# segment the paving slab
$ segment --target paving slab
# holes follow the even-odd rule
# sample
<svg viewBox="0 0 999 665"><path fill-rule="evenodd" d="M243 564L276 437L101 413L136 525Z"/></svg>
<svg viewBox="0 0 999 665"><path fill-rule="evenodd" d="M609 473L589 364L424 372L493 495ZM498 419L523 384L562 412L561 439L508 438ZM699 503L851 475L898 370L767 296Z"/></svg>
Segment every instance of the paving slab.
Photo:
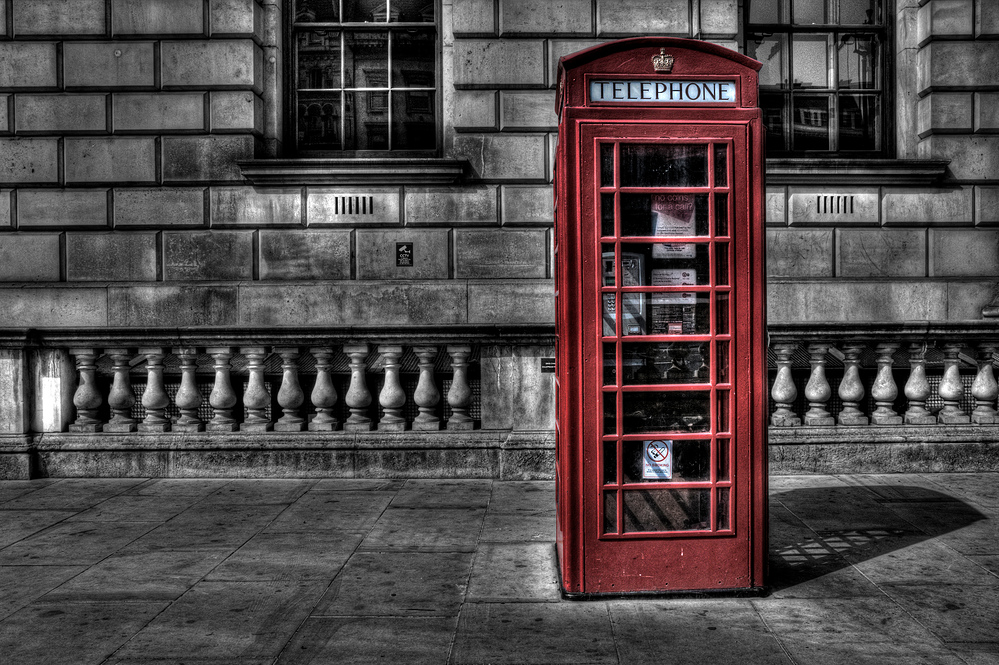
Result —
<svg viewBox="0 0 999 665"><path fill-rule="evenodd" d="M999 578L946 545L926 537L906 533L892 536L873 542L869 546L846 552L844 556L866 577L876 584L957 584L984 585L999 584Z"/></svg>
<svg viewBox="0 0 999 665"><path fill-rule="evenodd" d="M874 529L915 530L913 525L886 507L873 492L864 487L851 486L844 483L840 486L792 489L771 494L771 501L778 501L810 528L816 531Z"/></svg>
<svg viewBox="0 0 999 665"><path fill-rule="evenodd" d="M477 549L472 569L467 598L469 602L559 602L561 598L554 547L551 542L530 542L526 543L481 543Z"/></svg>
<svg viewBox="0 0 999 665"><path fill-rule="evenodd" d="M309 491L310 493L319 492L362 491L397 491L405 485L406 480L402 479L321 479L315 483Z"/></svg>
<svg viewBox="0 0 999 665"><path fill-rule="evenodd" d="M127 545L159 525L154 522L63 522L19 541L0 550L0 565L92 565Z"/></svg>
<svg viewBox="0 0 999 665"><path fill-rule="evenodd" d="M333 618L309 618L277 661L278 665L318 665L322 663L335 663L339 665L369 665L376 662L436 665L447 662L448 654L455 628L456 618L432 617L421 618L409 617L347 617Z"/></svg>
<svg viewBox="0 0 999 665"><path fill-rule="evenodd" d="M955 501L951 502L916 502L884 504L892 511L918 527L920 531L932 537L939 543L944 544L965 555L978 555L999 554L999 519L990 519L977 507L968 503Z"/></svg>
<svg viewBox="0 0 999 665"><path fill-rule="evenodd" d="M421 508L393 508L389 507L382 515L360 546L359 550L406 550L428 552L471 552L475 550L485 513L485 508L447 508L443 509Z"/></svg>
<svg viewBox="0 0 999 665"><path fill-rule="evenodd" d="M0 510L6 509L4 504L17 498L28 494L56 482L54 479L39 479L37 480L17 480L3 481L0 485Z"/></svg>
<svg viewBox="0 0 999 665"><path fill-rule="evenodd" d="M992 643L999 649L999 585L977 586L969 584L947 584L897 585L881 585L886 593L933 634L945 642Z"/></svg>
<svg viewBox="0 0 999 665"><path fill-rule="evenodd" d="M953 473L938 477L938 482L945 483L945 487L953 496L966 499L980 506L991 508L999 508L999 485L995 473ZM934 476L927 473L932 481Z"/></svg>
<svg viewBox="0 0 999 665"><path fill-rule="evenodd" d="M127 551L134 552L139 551L166 550L170 551L185 550L220 549L234 551L269 524L285 508L280 505L264 505L232 506L225 508L215 507L209 510L203 509L200 503L163 524L153 524L156 527L128 546Z"/></svg>
<svg viewBox="0 0 999 665"><path fill-rule="evenodd" d="M74 516L77 512L70 510L0 510L0 549Z"/></svg>
<svg viewBox="0 0 999 665"><path fill-rule="evenodd" d="M492 481L488 480L414 480L407 480L404 486L396 495L392 502L392 508L485 508L489 503L491 493Z"/></svg>
<svg viewBox="0 0 999 665"><path fill-rule="evenodd" d="M505 481L493 483L490 504L490 511L502 514L531 513L554 513L555 509L554 500L554 481Z"/></svg>
<svg viewBox="0 0 999 665"><path fill-rule="evenodd" d="M313 612L313 616L423 616L440 615L457 617L468 583L473 554L464 552L438 553L404 552L357 552L340 572Z"/></svg>
<svg viewBox="0 0 999 665"><path fill-rule="evenodd" d="M243 479L236 481L231 481L205 498L205 503L232 504L247 505L286 504L292 502L305 493L315 484L315 480L281 479Z"/></svg>
<svg viewBox="0 0 999 665"><path fill-rule="evenodd" d="M923 665L964 665L964 660L951 650L939 645L886 643L880 642L870 643L864 641L861 635L839 641L817 640L811 635L793 635L780 638L782 646L797 663L806 663L810 665Z"/></svg>
<svg viewBox="0 0 999 665"><path fill-rule="evenodd" d="M348 491L308 493L301 496L266 527L267 532L309 533L318 529L367 530L372 527L393 499L394 492L370 491Z"/></svg>
<svg viewBox="0 0 999 665"><path fill-rule="evenodd" d="M69 521L86 521L90 522L115 521L165 522L186 510L200 500L199 496L184 495L166 496L123 494L108 499L73 516Z"/></svg>
<svg viewBox="0 0 999 665"><path fill-rule="evenodd" d="M2 509L29 509L82 510L114 496L125 492L134 486L143 483L145 479L137 478L117 479L97 479L67 478L46 485L33 492L21 496L4 504Z"/></svg>
<svg viewBox="0 0 999 665"><path fill-rule="evenodd" d="M260 533L254 536L229 556L207 576L207 580L222 581L302 580L323 580L327 583L331 582L363 539L365 532L345 531L331 528L309 533Z"/></svg>
<svg viewBox="0 0 999 665"><path fill-rule="evenodd" d="M530 541L551 543L555 540L556 525L554 512L536 513L523 512L519 513L497 513L490 509L486 514L480 538L480 542L515 542Z"/></svg>
<svg viewBox="0 0 999 665"><path fill-rule="evenodd" d="M837 477L850 486L864 487L878 497L887 501L920 501L955 500L953 493L948 491L946 487L934 481L932 475L926 474L878 474L844 475Z"/></svg>
<svg viewBox="0 0 999 665"><path fill-rule="evenodd" d="M179 478L163 478L159 479L152 479L129 490L127 494L132 495L169 497L176 496L205 496L216 492L232 481L227 479Z"/></svg>
<svg viewBox="0 0 999 665"><path fill-rule="evenodd" d="M0 620L29 604L55 587L87 570L87 566L0 566Z"/></svg>
<svg viewBox="0 0 999 665"><path fill-rule="evenodd" d="M981 567L993 575L999 577L999 555L970 555L967 558Z"/></svg>

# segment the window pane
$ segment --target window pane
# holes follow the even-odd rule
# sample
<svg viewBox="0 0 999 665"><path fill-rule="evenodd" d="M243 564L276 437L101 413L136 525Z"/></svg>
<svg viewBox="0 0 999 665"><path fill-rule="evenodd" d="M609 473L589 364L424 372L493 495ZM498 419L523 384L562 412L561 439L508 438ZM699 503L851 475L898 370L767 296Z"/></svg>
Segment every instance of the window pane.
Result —
<svg viewBox="0 0 999 665"><path fill-rule="evenodd" d="M717 530L729 530L731 522L729 517L730 507L730 489L726 488L718 488L717 493L718 504L717 515Z"/></svg>
<svg viewBox="0 0 999 665"><path fill-rule="evenodd" d="M714 186L719 187L727 186L727 161L728 147L724 144L716 144L713 146L714 152Z"/></svg>
<svg viewBox="0 0 999 665"><path fill-rule="evenodd" d="M792 9L793 24L801 25L821 24L833 22L830 13L830 0L793 0Z"/></svg>
<svg viewBox="0 0 999 665"><path fill-rule="evenodd" d="M708 245L704 243L629 243L622 244L621 262L622 270L622 286L684 286L709 284L709 254ZM654 294L658 297L667 294Z"/></svg>
<svg viewBox="0 0 999 665"><path fill-rule="evenodd" d="M729 471L730 467L729 460L729 451L730 439L718 439L717 446L718 461L717 480L721 481L725 481L729 480Z"/></svg>
<svg viewBox="0 0 999 665"><path fill-rule="evenodd" d="M434 150L437 143L434 109L434 91L393 91L391 95L392 101L392 140L391 149L396 150Z"/></svg>
<svg viewBox="0 0 999 665"><path fill-rule="evenodd" d="M621 236L648 236L669 237L702 236L708 235L708 198L706 194L679 193L675 194L621 194L622 215Z"/></svg>
<svg viewBox="0 0 999 665"><path fill-rule="evenodd" d="M298 79L297 89L335 89L340 87L340 33L336 31L313 30L297 33Z"/></svg>
<svg viewBox="0 0 999 665"><path fill-rule="evenodd" d="M603 368L604 366L603 377L604 385L616 385L616 344L613 342L605 342L603 345Z"/></svg>
<svg viewBox="0 0 999 665"><path fill-rule="evenodd" d="M645 458L647 449L645 441L623 441L623 480L627 483L654 482L695 482L710 481L710 440L672 440L669 444L673 457L661 461L657 459L652 461L651 468L646 468ZM672 478L664 478L667 470L672 472ZM660 445L668 443L661 440Z"/></svg>
<svg viewBox="0 0 999 665"><path fill-rule="evenodd" d="M348 32L345 36L345 51L344 55L345 65L346 87L379 88L388 88L388 32Z"/></svg>
<svg viewBox="0 0 999 665"><path fill-rule="evenodd" d="M608 393L603 393L604 432L604 434L611 435L616 434L616 393L610 392Z"/></svg>
<svg viewBox="0 0 999 665"><path fill-rule="evenodd" d="M384 22L388 19L387 10L387 0L343 0L344 12L344 21L349 22Z"/></svg>
<svg viewBox="0 0 999 665"><path fill-rule="evenodd" d="M388 150L388 141L387 92L359 92L355 93L345 93L346 109L345 148L351 150Z"/></svg>
<svg viewBox="0 0 999 665"><path fill-rule="evenodd" d="M767 35L757 34L751 36L747 43L747 54L762 63L762 67L759 73L759 86L764 87L770 86L781 87L787 87L787 76L785 63L787 48L785 35Z"/></svg>
<svg viewBox="0 0 999 665"><path fill-rule="evenodd" d="M431 30L392 31L392 87L421 88L434 88L436 52L436 32Z"/></svg>
<svg viewBox="0 0 999 665"><path fill-rule="evenodd" d="M852 34L842 34L840 38L837 47L839 87L844 88L853 88L870 89L878 87L877 39L874 35Z"/></svg>
<svg viewBox="0 0 999 665"><path fill-rule="evenodd" d="M766 148L768 152L778 152L788 150L787 139L785 131L785 119L790 96L782 94L773 94L761 93L760 97L764 126L766 130Z"/></svg>
<svg viewBox="0 0 999 665"><path fill-rule="evenodd" d="M620 144L620 169L621 187L686 187L707 186L707 145L650 144Z"/></svg>
<svg viewBox="0 0 999 665"><path fill-rule="evenodd" d="M617 504L616 500L617 492L611 492L605 492L603 496L603 522L604 524L603 533L617 533Z"/></svg>
<svg viewBox="0 0 999 665"><path fill-rule="evenodd" d="M614 183L614 144L605 144L601 144L601 187L613 187ZM608 236L613 234L604 234Z"/></svg>
<svg viewBox="0 0 999 665"><path fill-rule="evenodd" d="M881 0L840 0L840 14L839 23L845 25L853 25L857 24L870 25L881 24L880 10Z"/></svg>
<svg viewBox="0 0 999 665"><path fill-rule="evenodd" d="M622 344L622 385L652 385L698 383L707 383L710 378L710 358L706 355L707 343L656 342L652 343L629 343Z"/></svg>
<svg viewBox="0 0 999 665"><path fill-rule="evenodd" d="M622 392L623 406L623 434L632 434L658 432L708 432L710 428L710 393L706 391L685 391L681 392Z"/></svg>
<svg viewBox="0 0 999 665"><path fill-rule="evenodd" d="M715 194L715 237L721 237L728 236L728 221L729 217L728 198L727 194L721 193Z"/></svg>
<svg viewBox="0 0 999 665"><path fill-rule="evenodd" d="M829 88L828 35L821 34L819 35L793 35L792 40L793 85L796 88L806 87Z"/></svg>
<svg viewBox="0 0 999 665"><path fill-rule="evenodd" d="M341 113L340 92L334 93L299 93L297 113L298 146L304 149L341 149L341 130L340 117Z"/></svg>
<svg viewBox="0 0 999 665"><path fill-rule="evenodd" d="M830 150L829 130L830 102L830 97L826 95L796 95L794 99L794 106L792 110L793 126L793 150Z"/></svg>
<svg viewBox="0 0 999 665"><path fill-rule="evenodd" d="M391 20L405 22L416 22L433 23L435 19L434 14L434 2L426 0L390 0L391 6L393 10Z"/></svg>
<svg viewBox="0 0 999 665"><path fill-rule="evenodd" d="M751 0L749 21L752 23L780 23L784 22L781 9L782 0Z"/></svg>
<svg viewBox="0 0 999 665"><path fill-rule="evenodd" d="M880 148L880 115L878 99L875 95L842 95L839 100L839 126L840 150L847 151L870 150L876 150Z"/></svg>
<svg viewBox="0 0 999 665"><path fill-rule="evenodd" d="M603 444L603 454L604 484L614 484L617 480L617 464L616 451L617 445L615 441L605 441Z"/></svg>
<svg viewBox="0 0 999 665"><path fill-rule="evenodd" d="M614 236L614 194L601 194L600 200L601 202L601 232L602 236Z"/></svg>
<svg viewBox="0 0 999 665"><path fill-rule="evenodd" d="M716 370L717 374L716 379L717 383L721 384L728 383L729 379L729 364L728 353L729 343L726 341L716 341L716 354L717 358L716 365Z"/></svg>
<svg viewBox="0 0 999 665"><path fill-rule="evenodd" d="M624 510L624 532L698 530L710 530L711 494L710 489L662 489L660 490L632 490L623 492Z"/></svg>
<svg viewBox="0 0 999 665"><path fill-rule="evenodd" d="M339 22L339 4L338 0L297 0L296 5L295 22Z"/></svg>

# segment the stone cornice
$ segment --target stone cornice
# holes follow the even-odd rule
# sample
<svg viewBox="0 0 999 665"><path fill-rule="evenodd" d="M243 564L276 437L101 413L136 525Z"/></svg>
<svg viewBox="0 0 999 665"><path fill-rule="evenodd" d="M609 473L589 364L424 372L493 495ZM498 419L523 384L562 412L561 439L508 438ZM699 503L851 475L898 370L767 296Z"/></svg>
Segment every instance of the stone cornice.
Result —
<svg viewBox="0 0 999 665"><path fill-rule="evenodd" d="M462 179L468 170L468 163L464 160L433 158L376 157L372 158L320 158L264 159L237 162L242 174L252 184L259 186L342 185L452 184Z"/></svg>
<svg viewBox="0 0 999 665"><path fill-rule="evenodd" d="M771 185L930 185L941 183L945 176L949 160L923 160L840 158L779 158L766 158L766 184Z"/></svg>

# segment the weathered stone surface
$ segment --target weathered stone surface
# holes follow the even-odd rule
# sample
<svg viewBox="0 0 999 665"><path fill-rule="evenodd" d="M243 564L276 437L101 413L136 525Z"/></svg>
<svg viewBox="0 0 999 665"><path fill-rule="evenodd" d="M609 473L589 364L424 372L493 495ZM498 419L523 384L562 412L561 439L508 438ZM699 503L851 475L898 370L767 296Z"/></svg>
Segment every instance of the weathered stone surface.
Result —
<svg viewBox="0 0 999 665"><path fill-rule="evenodd" d="M103 132L107 129L106 108L106 95L57 94L27 95L22 94L15 97L15 106L16 130L23 133L40 132L54 133Z"/></svg>
<svg viewBox="0 0 999 665"><path fill-rule="evenodd" d="M58 181L58 138L0 138L0 182L13 183L54 183Z"/></svg>
<svg viewBox="0 0 999 665"><path fill-rule="evenodd" d="M918 153L921 158L943 159L951 161L948 167L954 178L960 180L983 180L992 179L999 170L999 136L976 134L974 135L938 135L930 136L919 144Z"/></svg>
<svg viewBox="0 0 999 665"><path fill-rule="evenodd" d="M75 363L66 349L49 349L37 349L30 355L34 375L29 378L35 403L31 406L31 431L48 433L63 432L76 416L73 400L77 382L77 375ZM106 289L88 289L76 288L77 298L81 295L80 291L87 291L86 297L94 299L90 302L99 302L105 313L98 325L107 325L106 307L107 303ZM41 507L34 503L32 507Z"/></svg>
<svg viewBox="0 0 999 665"><path fill-rule="evenodd" d="M452 5L452 29L455 36L490 36L496 34L495 0L466 0Z"/></svg>
<svg viewBox="0 0 999 665"><path fill-rule="evenodd" d="M999 42L991 41L934 41L921 48L917 56L918 73L916 93L922 94L940 89L957 89L991 86L992 74L999 66Z"/></svg>
<svg viewBox="0 0 999 665"><path fill-rule="evenodd" d="M164 88L188 88L213 87L225 89L248 88L260 94L262 82L263 57L261 49L251 40L247 39L177 42L163 42L161 46L162 74L162 84Z"/></svg>
<svg viewBox="0 0 999 665"><path fill-rule="evenodd" d="M956 281L947 281L947 314L948 320L960 321L965 320L976 320L982 318L982 310L991 303L995 295L996 279L992 278L987 280L974 280L967 278Z"/></svg>
<svg viewBox="0 0 999 665"><path fill-rule="evenodd" d="M508 481L553 480L555 472L555 455L554 444L546 448L530 448L509 450L503 449L500 453L500 479ZM522 524L518 519L517 523Z"/></svg>
<svg viewBox="0 0 999 665"><path fill-rule="evenodd" d="M918 224L963 225L971 224L973 220L972 207L972 191L971 187L935 188L896 188L888 187L883 189L882 206L882 217L884 225L899 224Z"/></svg>
<svg viewBox="0 0 999 665"><path fill-rule="evenodd" d="M330 229L326 230L294 231L285 230L277 231L262 230L259 234L260 258L260 279L287 280L329 280L350 278L351 256L351 231Z"/></svg>
<svg viewBox="0 0 999 665"><path fill-rule="evenodd" d="M548 148L545 135L529 134L462 134L456 136L454 142L454 157L467 158L475 173L484 179L499 179L536 180L547 181L550 170L547 157Z"/></svg>
<svg viewBox="0 0 999 665"><path fill-rule="evenodd" d="M236 162L253 158L253 136L245 135L227 136L173 137L164 137L162 141L163 163L163 179L168 182L180 182L226 180L242 180L241 174Z"/></svg>
<svg viewBox="0 0 999 665"><path fill-rule="evenodd" d="M575 34L586 35L592 34L593 28L591 6L590 0L501 0L500 5L500 36L529 35L571 35Z"/></svg>
<svg viewBox="0 0 999 665"><path fill-rule="evenodd" d="M441 187L407 188L405 196L405 217L407 226L428 225L495 225L497 214L497 195L495 186L478 186L457 188Z"/></svg>
<svg viewBox="0 0 999 665"><path fill-rule="evenodd" d="M66 239L67 281L155 281L157 277L157 247L155 232L131 233L68 233Z"/></svg>
<svg viewBox="0 0 999 665"><path fill-rule="evenodd" d="M204 113L204 95L200 93L132 93L113 95L114 131L161 131L184 130L203 130L205 126Z"/></svg>
<svg viewBox="0 0 999 665"><path fill-rule="evenodd" d="M0 281L15 282L23 281L32 282L59 281L60 277L60 240L58 234L1 234L0 239Z"/></svg>
<svg viewBox="0 0 999 665"><path fill-rule="evenodd" d="M597 6L597 35L601 37L633 36L636 31L636 26L641 26L642 34L664 34L683 37L690 37L689 5L685 0L620 0L612 3L601 2Z"/></svg>
<svg viewBox="0 0 999 665"><path fill-rule="evenodd" d="M448 275L448 241L449 231L445 229L420 229L378 230L360 229L356 231L357 278L363 280L392 279L446 279ZM400 266L397 255L400 250L399 244L408 245L412 264Z"/></svg>
<svg viewBox="0 0 999 665"><path fill-rule="evenodd" d="M65 174L67 183L133 182L156 182L156 138L122 137L108 137L106 138L68 138L64 140L65 159L66 163Z"/></svg>
<svg viewBox="0 0 999 665"><path fill-rule="evenodd" d="M883 229L843 229L837 232L837 268L836 277L924 277L926 272L926 231L922 229Z"/></svg>
<svg viewBox="0 0 999 665"><path fill-rule="evenodd" d="M72 288L40 288L0 288L0 310L23 327L60 327L103 326L108 325L107 308L107 294L105 289L84 287Z"/></svg>
<svg viewBox="0 0 999 665"><path fill-rule="evenodd" d="M975 32L976 36L992 36L999 35L999 7L991 4L982 2L983 3L976 3Z"/></svg>
<svg viewBox="0 0 999 665"><path fill-rule="evenodd" d="M12 226L11 204L12 190L0 189L0 231Z"/></svg>
<svg viewBox="0 0 999 665"><path fill-rule="evenodd" d="M849 280L844 279L833 282L807 282L771 280L768 286L768 320L773 323L838 321L847 322L875 322L933 320L947 319L947 303L946 284L942 283L883 280L876 282Z"/></svg>
<svg viewBox="0 0 999 665"><path fill-rule="evenodd" d="M557 128L558 120L555 111L555 96L553 91L526 91L522 92L502 91L500 95L500 108L501 130L533 130L544 129L551 130Z"/></svg>
<svg viewBox="0 0 999 665"><path fill-rule="evenodd" d="M251 131L258 134L263 132L263 103L261 98L249 91L211 91L210 96L210 119L212 131Z"/></svg>
<svg viewBox="0 0 999 665"><path fill-rule="evenodd" d="M18 192L18 224L19 228L58 226L74 227L106 227L108 223L108 203L107 190L22 190Z"/></svg>
<svg viewBox="0 0 999 665"><path fill-rule="evenodd" d="M827 229L769 228L766 233L767 251L766 256L768 277L833 277L833 230Z"/></svg>
<svg viewBox="0 0 999 665"><path fill-rule="evenodd" d="M56 43L17 42L0 43L0 87L51 88L57 86L57 74Z"/></svg>
<svg viewBox="0 0 999 665"><path fill-rule="evenodd" d="M205 211L205 190L201 188L147 188L125 189L116 188L113 193L114 205L114 223L115 227L134 226L168 227L173 226L203 226Z"/></svg>
<svg viewBox="0 0 999 665"><path fill-rule="evenodd" d="M924 44L934 37L972 36L973 32L974 9L972 0L934 0L919 8L917 19L917 34L919 44Z"/></svg>
<svg viewBox="0 0 999 665"><path fill-rule="evenodd" d="M603 43L608 40L595 40L591 39L585 40L574 39L568 40L553 39L548 41L548 62L546 67L548 72L548 86L552 87L556 86L558 81L557 72L558 61L562 57Z"/></svg>
<svg viewBox="0 0 999 665"><path fill-rule="evenodd" d="M973 99L972 93L949 93L937 92L920 99L917 106L918 110L918 135L924 138L934 133L968 133L972 131Z"/></svg>
<svg viewBox="0 0 999 665"><path fill-rule="evenodd" d="M263 11L258 3L254 0L210 0L209 9L210 30L213 36L252 36L261 34L261 23L263 16Z"/></svg>
<svg viewBox="0 0 999 665"><path fill-rule="evenodd" d="M12 13L14 34L18 36L23 35L98 35L106 32L105 7L105 0L13 0Z"/></svg>
<svg viewBox="0 0 999 665"><path fill-rule="evenodd" d="M766 226L778 226L782 227L787 225L786 214L786 188L782 187L767 187L765 196L766 202Z"/></svg>
<svg viewBox="0 0 999 665"><path fill-rule="evenodd" d="M0 133L8 133L12 131L10 121L9 108L11 95L0 95Z"/></svg>
<svg viewBox="0 0 999 665"><path fill-rule="evenodd" d="M497 98L496 90L461 90L454 92L452 121L456 130L488 130L498 129Z"/></svg>
<svg viewBox="0 0 999 665"><path fill-rule="evenodd" d="M155 327L231 326L237 323L237 288L233 286L185 286L160 285L156 286L109 287L106 298L108 303L107 326Z"/></svg>
<svg viewBox="0 0 999 665"><path fill-rule="evenodd" d="M843 188L831 187L788 187L788 225L877 225L879 221L879 193L877 187L860 188L856 187Z"/></svg>
<svg viewBox="0 0 999 665"><path fill-rule="evenodd" d="M974 119L973 123L974 131L992 133L999 132L999 93L989 92L976 92L974 95Z"/></svg>
<svg viewBox="0 0 999 665"><path fill-rule="evenodd" d="M480 368L482 380L481 407L483 429L548 430L554 428L554 374L541 372L542 358L554 357L554 348L546 346L490 346L480 349Z"/></svg>
<svg viewBox="0 0 999 665"><path fill-rule="evenodd" d="M400 187L357 187L353 188L341 187L307 187L307 217L309 226L336 225L358 226L373 225L399 225L401 220Z"/></svg>
<svg viewBox="0 0 999 665"><path fill-rule="evenodd" d="M163 233L164 253L164 279L168 281L181 280L238 280L251 278L253 262L252 249L252 231L195 231L191 232L167 232Z"/></svg>
<svg viewBox="0 0 999 665"><path fill-rule="evenodd" d="M265 189L250 187L212 187L211 192L211 226L289 226L301 224L302 194L301 188L271 188Z"/></svg>
<svg viewBox="0 0 999 665"><path fill-rule="evenodd" d="M999 223L999 187L993 186L978 186L974 188L975 190L975 218L976 225L993 225Z"/></svg>
<svg viewBox="0 0 999 665"><path fill-rule="evenodd" d="M510 87L529 88L536 88L545 86L544 40L493 41L477 40L459 40L454 45L454 83L456 88Z"/></svg>
<svg viewBox="0 0 999 665"><path fill-rule="evenodd" d="M204 9L202 0L112 0L113 32L117 35L152 34L202 34L204 30Z"/></svg>
<svg viewBox="0 0 999 665"><path fill-rule="evenodd" d="M455 277L460 278L540 279L545 277L547 272L547 253L546 233L542 230L471 230L455 229Z"/></svg>
<svg viewBox="0 0 999 665"><path fill-rule="evenodd" d="M152 87L155 82L155 67L154 44L149 42L75 42L64 44L65 82L67 88L86 87Z"/></svg>
<svg viewBox="0 0 999 665"><path fill-rule="evenodd" d="M554 284L549 280L489 280L487 281L469 281L468 286L468 323L503 324L554 324Z"/></svg>
<svg viewBox="0 0 999 665"><path fill-rule="evenodd" d="M929 229L930 257L930 276L939 277L974 276L988 277L999 274L999 230L985 229Z"/></svg>
<svg viewBox="0 0 999 665"><path fill-rule="evenodd" d="M740 16L737 0L700 0L700 12L699 17L701 34L716 37L727 37L734 38L739 30Z"/></svg>
<svg viewBox="0 0 999 665"><path fill-rule="evenodd" d="M552 226L554 222L554 206L552 186L536 186L506 185L501 187L501 198L502 206L501 221L504 226L521 225L531 225Z"/></svg>

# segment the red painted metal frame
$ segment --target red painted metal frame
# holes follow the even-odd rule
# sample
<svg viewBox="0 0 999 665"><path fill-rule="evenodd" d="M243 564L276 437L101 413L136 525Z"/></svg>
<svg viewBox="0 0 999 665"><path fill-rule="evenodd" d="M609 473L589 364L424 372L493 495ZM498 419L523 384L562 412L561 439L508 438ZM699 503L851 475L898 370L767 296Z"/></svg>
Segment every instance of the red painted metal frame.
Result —
<svg viewBox="0 0 999 665"><path fill-rule="evenodd" d="M570 594L749 589L764 587L767 545L766 415L762 128L756 102L756 73L760 63L704 42L666 38L639 38L606 44L562 59L559 70L559 139L556 162L556 314L557 318L556 431L557 550L563 591ZM694 192L708 195L709 235L669 240L707 245L711 275L707 285L678 287L622 287L620 258L621 244L663 242L661 237L621 237L618 168L613 186L600 187L600 143L722 143L728 146L728 176L724 187L714 186L713 149L708 148L708 187L668 188L670 192ZM623 386L620 294L671 291L708 293L710 325L707 335L641 336L633 341L698 341L708 344L711 372L708 384ZM615 398L616 434L603 435L603 393L691 391L728 392L729 432L717 431L716 399L710 399L711 428L704 434L625 434L621 397ZM674 72L661 79L738 79L740 107L621 105L587 105L587 78L654 78L647 63L663 47L676 56ZM710 440L711 482L623 483L622 441L653 438ZM711 530L624 533L622 509L624 489L676 489L694 487L711 488ZM616 468L617 534L602 534L604 441L615 441ZM612 193L615 198L615 236L601 238L600 193ZM615 337L602 336L602 293L617 293ZM729 237L715 237L715 192L727 194ZM615 287L602 286L601 253L605 244L615 246ZM728 292L729 336L716 335L716 294ZM730 529L717 530L717 488L729 487ZM603 342L615 344L615 386L603 386ZM716 251L720 244L728 245L728 287L716 287ZM729 384L718 383L716 343L728 340ZM729 446L729 481L718 481L717 445ZM663 188L626 188L629 193Z"/></svg>

